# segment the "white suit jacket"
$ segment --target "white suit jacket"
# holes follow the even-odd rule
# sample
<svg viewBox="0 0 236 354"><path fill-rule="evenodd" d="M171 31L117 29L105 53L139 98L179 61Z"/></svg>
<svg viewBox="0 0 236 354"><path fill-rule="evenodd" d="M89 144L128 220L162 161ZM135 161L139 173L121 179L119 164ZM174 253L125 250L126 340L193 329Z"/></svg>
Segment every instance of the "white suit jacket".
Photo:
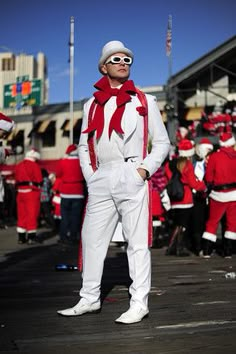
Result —
<svg viewBox="0 0 236 354"><path fill-rule="evenodd" d="M116 139L123 139L123 158L134 157L138 157L140 162L140 166L148 171L150 176L160 167L168 154L170 147L170 141L159 110L157 104L156 98L154 96L146 94L148 106L148 130L149 138L151 141L151 151L143 160L143 152L144 126L143 121L144 117L139 114L136 108L142 106L137 96L132 96L131 101L127 103L124 112L121 125L125 135L121 137L113 131L113 134L117 135ZM81 167L86 181L88 181L94 172L91 165L88 146L88 134L82 133L88 126L88 116L89 110L94 98L92 97L84 105L83 119L79 146L79 154ZM95 153L97 147L95 142Z"/></svg>

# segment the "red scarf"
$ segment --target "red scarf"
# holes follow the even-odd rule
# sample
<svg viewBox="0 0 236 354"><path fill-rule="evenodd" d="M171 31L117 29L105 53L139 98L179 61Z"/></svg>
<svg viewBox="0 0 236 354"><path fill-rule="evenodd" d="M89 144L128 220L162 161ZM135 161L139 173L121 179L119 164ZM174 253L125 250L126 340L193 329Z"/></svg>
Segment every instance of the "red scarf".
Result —
<svg viewBox="0 0 236 354"><path fill-rule="evenodd" d="M129 80L124 83L120 89L111 88L107 77L105 76L97 82L97 83L93 86L99 90L94 93L95 101L97 104L93 119L86 130L81 133L90 133L95 130L97 131L96 138L99 139L102 134L104 126L104 107L107 101L113 96L117 96L116 100L117 108L113 115L112 115L109 127L109 139L114 129L117 133L123 134L124 132L121 127L121 122L122 118L125 108L126 103L131 101L131 94L136 94L136 89L132 80Z"/></svg>

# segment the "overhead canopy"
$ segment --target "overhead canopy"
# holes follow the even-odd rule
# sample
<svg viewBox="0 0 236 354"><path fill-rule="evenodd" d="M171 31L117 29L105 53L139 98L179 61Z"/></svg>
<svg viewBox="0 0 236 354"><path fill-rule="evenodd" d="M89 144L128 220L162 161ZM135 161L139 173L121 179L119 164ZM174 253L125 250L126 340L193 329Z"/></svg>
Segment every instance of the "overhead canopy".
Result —
<svg viewBox="0 0 236 354"><path fill-rule="evenodd" d="M33 128L28 135L28 137L31 137L33 133L42 134L46 133L49 130L54 127L55 127L55 121L48 119L36 123Z"/></svg>
<svg viewBox="0 0 236 354"><path fill-rule="evenodd" d="M186 110L185 119L188 120L200 120L202 116L202 111L203 113L204 109L203 107L191 107Z"/></svg>
<svg viewBox="0 0 236 354"><path fill-rule="evenodd" d="M6 138L7 142L10 142L17 138L19 135L20 134L24 133L23 132L23 130L19 129L17 129L17 128L13 130Z"/></svg>
<svg viewBox="0 0 236 354"><path fill-rule="evenodd" d="M69 132L70 130L70 119L66 119L62 125L61 128L64 132ZM79 124L81 123L81 119L74 119L73 124L73 129L76 129Z"/></svg>

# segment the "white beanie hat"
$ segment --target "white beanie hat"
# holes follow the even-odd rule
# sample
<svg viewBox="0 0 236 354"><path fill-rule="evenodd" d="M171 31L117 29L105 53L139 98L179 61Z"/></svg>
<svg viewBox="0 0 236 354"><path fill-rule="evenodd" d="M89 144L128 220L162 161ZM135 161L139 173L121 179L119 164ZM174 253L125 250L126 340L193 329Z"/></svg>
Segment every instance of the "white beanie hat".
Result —
<svg viewBox="0 0 236 354"><path fill-rule="evenodd" d="M133 58L133 54L131 50L125 47L123 43L119 41L115 40L113 41L111 41L105 44L102 50L101 56L99 60L99 66L98 64L99 71L103 74L101 70L101 67L111 55L118 53L123 53L132 58Z"/></svg>
<svg viewBox="0 0 236 354"><path fill-rule="evenodd" d="M32 149L28 151L25 156L27 157L25 158L32 158L36 160L39 160L40 158L40 153L34 148L30 148Z"/></svg>

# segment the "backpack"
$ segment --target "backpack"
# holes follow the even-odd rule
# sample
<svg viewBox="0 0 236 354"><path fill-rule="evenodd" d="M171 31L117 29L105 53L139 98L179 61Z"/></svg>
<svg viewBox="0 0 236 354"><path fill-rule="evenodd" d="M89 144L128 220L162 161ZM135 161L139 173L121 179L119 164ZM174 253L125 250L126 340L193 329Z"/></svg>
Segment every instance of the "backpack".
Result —
<svg viewBox="0 0 236 354"><path fill-rule="evenodd" d="M183 199L184 195L184 185L181 181L181 174L176 165L176 161L173 160L172 165L171 163L170 168L172 171L172 175L166 187L168 195L171 201L180 201Z"/></svg>

